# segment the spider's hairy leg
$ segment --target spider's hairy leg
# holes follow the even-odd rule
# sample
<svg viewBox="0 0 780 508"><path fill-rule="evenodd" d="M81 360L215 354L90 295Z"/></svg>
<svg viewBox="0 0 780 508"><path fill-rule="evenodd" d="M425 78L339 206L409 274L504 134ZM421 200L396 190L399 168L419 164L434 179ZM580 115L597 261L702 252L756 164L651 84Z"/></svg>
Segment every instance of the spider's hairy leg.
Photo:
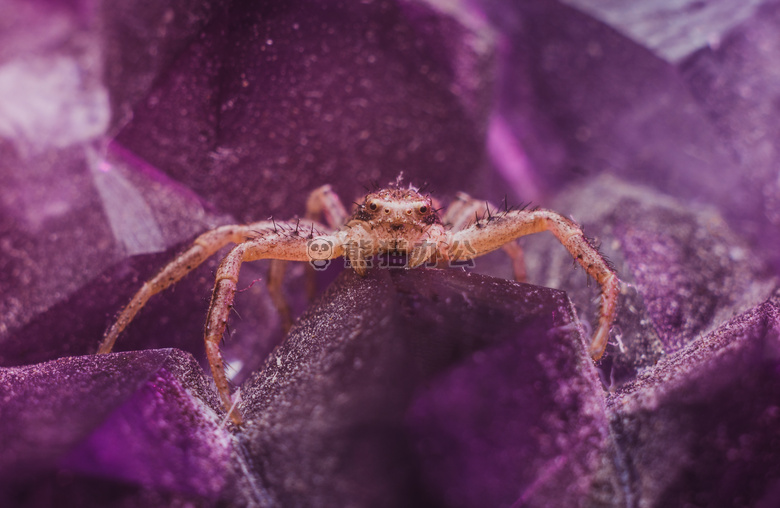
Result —
<svg viewBox="0 0 780 508"><path fill-rule="evenodd" d="M512 266L514 279L518 282L527 282L527 273L523 250L519 243L515 241L513 241L503 245L502 248L510 259Z"/></svg>
<svg viewBox="0 0 780 508"><path fill-rule="evenodd" d="M501 247L507 243L526 235L549 230L585 270L587 274L595 279L601 288L598 325L591 340L588 352L595 361L603 355L609 336L609 331L616 314L616 307L619 290L619 280L614 270L600 253L585 237L581 229L576 223L557 213L549 210L540 209L531 211L520 210L497 214L492 217L479 220L464 230L452 233L447 254L450 259L471 259Z"/></svg>
<svg viewBox="0 0 780 508"><path fill-rule="evenodd" d="M118 336L122 332L151 297L176 283L206 260L225 245L242 241L251 230L251 226L230 225L220 227L202 234L196 238L191 246L166 265L151 279L145 282L141 288L137 291L105 334L98 349L97 354L110 353Z"/></svg>
<svg viewBox="0 0 780 508"><path fill-rule="evenodd" d="M292 312L289 304L283 292L283 283L288 261L274 259L270 261L267 277L267 287L273 304L279 315L281 323L282 333L286 336L292 325Z"/></svg>
<svg viewBox="0 0 780 508"><path fill-rule="evenodd" d="M306 204L306 218L315 221L323 219L325 223L331 228L331 231L335 231L345 225L348 219L349 215L339 196L335 192L330 185L324 185L311 192ZM310 300L313 300L316 294L316 284L315 271L311 265L305 266L306 274L307 295Z"/></svg>
<svg viewBox="0 0 780 508"><path fill-rule="evenodd" d="M232 225L222 226L206 232L196 238L192 245L162 268L154 277L147 281L143 285L134 295L104 335L97 352L99 354L110 353L119 334L125 329L151 297L176 283L227 244L244 242L249 237L255 236L257 231L267 230L273 227L284 227L288 229L293 225L284 223L273 223L269 221L261 221L246 225ZM314 224L311 231L321 230L322 226Z"/></svg>
<svg viewBox="0 0 780 508"><path fill-rule="evenodd" d="M306 218L312 220L319 220L320 216L324 217L325 223L333 229L337 228L345 223L348 217L348 213L340 199L332 189L330 185L325 185L312 191L307 201L306 210Z"/></svg>
<svg viewBox="0 0 780 508"><path fill-rule="evenodd" d="M337 233L342 240L342 244L344 247L344 256L347 260L349 266L361 277L365 276L371 264L371 258L379 252L378 248L379 244L375 240L371 226L367 226L361 223L358 224L348 223L347 228Z"/></svg>
<svg viewBox="0 0 780 508"><path fill-rule="evenodd" d="M442 222L449 225L455 233L465 229L478 218L488 219L496 214L504 214L508 207L497 207L488 202L478 200L463 192L459 192L447 208L442 218ZM501 247L510 259L515 280L522 283L528 280L522 248L517 241L512 240Z"/></svg>
<svg viewBox="0 0 780 508"><path fill-rule="evenodd" d="M277 259L289 261L308 261L307 243L310 238L305 235L299 235L293 230L278 228L274 230L266 230L258 237L237 245L230 252L221 262L217 271L215 284L205 326L204 337L208 361L221 399L233 422L240 425L242 421L240 413L233 406L223 360L219 348L220 342L225 331L230 311L233 304L240 269L242 262L264 259ZM336 236L321 237L334 244L333 257L338 257L344 253L340 242Z"/></svg>
<svg viewBox="0 0 780 508"><path fill-rule="evenodd" d="M306 206L306 223L323 219L331 231L335 230L346 222L348 215L344 206L339 198L329 185L323 185L310 193ZM272 301L280 316L283 334L287 334L292 324L292 313L288 302L283 292L283 283L287 265L287 261L281 260L272 260L269 267L267 285ZM306 273L307 291L309 298L313 298L315 291L315 272L311 266L305 266Z"/></svg>

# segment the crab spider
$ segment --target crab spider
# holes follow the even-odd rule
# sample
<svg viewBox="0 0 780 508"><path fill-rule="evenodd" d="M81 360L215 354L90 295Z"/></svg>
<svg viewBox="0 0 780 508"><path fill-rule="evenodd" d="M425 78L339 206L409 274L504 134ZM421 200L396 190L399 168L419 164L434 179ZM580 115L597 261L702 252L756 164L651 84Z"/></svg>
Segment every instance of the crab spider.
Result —
<svg viewBox="0 0 780 508"><path fill-rule="evenodd" d="M307 201L307 221L263 221L245 225L222 226L202 234L183 252L140 288L105 334L98 350L98 354L110 352L118 336L151 297L174 284L223 247L231 243L236 244L219 265L205 328L205 344L208 361L221 399L232 421L240 426L242 417L232 400L219 345L224 333L233 303L241 264L248 261L272 259L268 283L271 295L282 316L283 328L288 329L290 322L289 311L280 292L285 261L309 261L315 268L326 266L332 259L344 256L359 275L364 275L374 255L388 253L404 255L408 269L422 265L445 266L449 263L467 261L502 247L511 256L516 279L524 278L523 254L515 241L522 236L549 230L598 284L601 291L598 323L589 346L589 354L595 361L603 355L615 315L619 281L613 269L597 249L590 244L577 224L558 213L546 209L497 211L488 203L479 202L461 193L443 215L439 216L435 201L415 188L403 189L398 185L368 193L350 216L330 186L326 185L314 191ZM323 216L327 226L315 221Z"/></svg>

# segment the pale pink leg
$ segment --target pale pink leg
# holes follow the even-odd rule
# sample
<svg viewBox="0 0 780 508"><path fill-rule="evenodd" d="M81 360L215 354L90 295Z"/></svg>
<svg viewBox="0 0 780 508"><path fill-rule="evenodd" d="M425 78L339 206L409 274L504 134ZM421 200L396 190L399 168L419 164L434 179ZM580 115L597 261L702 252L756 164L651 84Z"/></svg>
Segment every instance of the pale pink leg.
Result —
<svg viewBox="0 0 780 508"><path fill-rule="evenodd" d="M233 303L240 269L242 262L264 259L279 259L291 261L307 261L307 247L308 237L281 232L277 233L269 232L261 237L234 247L221 263L217 271L216 280L206 323L204 340L209 364L222 402L234 423L241 424L242 418L237 408L233 408L228 380L225 372L224 363L219 348ZM334 250L334 255L341 255L342 249L338 245ZM336 243L335 237L330 238Z"/></svg>
<svg viewBox="0 0 780 508"><path fill-rule="evenodd" d="M446 255L452 259L471 259L496 249L522 236L543 231L551 231L575 259L601 287L601 297L598 325L592 338L589 350L592 359L597 360L603 355L609 336L609 331L616 314L616 307L619 290L619 281L613 269L602 255L586 239L578 225L556 212L541 209L533 211L513 211L495 214L490 218L480 219L467 228L451 235Z"/></svg>
<svg viewBox="0 0 780 508"><path fill-rule="evenodd" d="M486 218L493 214L500 214L504 211L488 202L476 200L466 193L460 192L446 210L442 218L443 223L450 226L453 232L461 231L479 219ZM519 282L525 282L527 274L522 248L518 241L510 241L501 247L510 259L515 280Z"/></svg>
<svg viewBox="0 0 780 508"><path fill-rule="evenodd" d="M289 331L292 325L292 311L283 291L283 283L288 261L276 260L271 260L267 274L267 287L273 303L279 315L283 334L286 335Z"/></svg>
<svg viewBox="0 0 780 508"><path fill-rule="evenodd" d="M296 222L275 223L271 221L263 221L251 224L223 226L207 232L196 238L192 245L164 267L151 279L144 283L123 309L113 324L105 333L97 352L102 354L111 352L117 338L151 297L173 285L223 247L231 243L240 243L258 235L262 231L275 230L289 230L296 227ZM321 234L323 226L315 225L316 234Z"/></svg>
<svg viewBox="0 0 780 508"><path fill-rule="evenodd" d="M318 221L323 217L325 223L334 231L345 223L347 218L347 212L339 198L328 184L312 191L307 201L306 210L306 222ZM280 316L282 331L286 335L292 325L292 312L283 291L283 283L287 265L287 261L277 260L272 260L269 267L267 285L272 301ZM306 266L307 293L312 299L315 285L314 281L315 273L311 266Z"/></svg>

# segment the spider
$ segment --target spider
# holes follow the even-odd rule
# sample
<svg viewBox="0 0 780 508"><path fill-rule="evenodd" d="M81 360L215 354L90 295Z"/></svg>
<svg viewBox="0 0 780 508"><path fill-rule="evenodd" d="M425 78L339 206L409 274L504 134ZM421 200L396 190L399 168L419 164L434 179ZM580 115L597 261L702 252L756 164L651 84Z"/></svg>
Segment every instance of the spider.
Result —
<svg viewBox="0 0 780 508"><path fill-rule="evenodd" d="M394 186L368 193L350 215L329 185L318 188L308 197L306 221L262 221L246 225L226 225L206 232L197 237L192 245L165 266L138 290L103 337L97 354L109 353L119 335L151 297L174 284L223 247L231 243L236 244L219 265L204 331L207 357L218 392L229 416L235 424L242 425L242 417L232 399L219 344L224 334L236 290L240 267L243 262L264 259L272 259L267 282L271 296L282 317L283 327L287 332L291 324L290 313L280 290L286 261L308 261L316 269L323 269L334 259L342 256L359 275L364 276L375 255L402 255L407 269L422 265L439 267L465 262L502 247L512 259L515 276L520 281L524 276L522 252L516 242L519 237L549 230L598 284L601 291L598 323L590 343L589 353L595 362L603 355L615 315L619 280L610 264L586 238L578 224L555 212L543 209L498 209L489 203L478 201L463 193L440 215L433 198L414 187L402 188L399 180ZM316 221L323 216L327 226Z"/></svg>

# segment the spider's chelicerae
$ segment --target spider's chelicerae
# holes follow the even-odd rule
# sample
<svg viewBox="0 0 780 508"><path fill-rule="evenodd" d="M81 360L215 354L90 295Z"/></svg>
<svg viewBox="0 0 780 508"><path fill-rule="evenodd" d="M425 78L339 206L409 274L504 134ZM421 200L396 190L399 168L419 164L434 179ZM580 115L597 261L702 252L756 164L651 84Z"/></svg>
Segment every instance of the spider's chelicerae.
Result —
<svg viewBox="0 0 780 508"><path fill-rule="evenodd" d="M97 353L110 353L117 337L152 296L170 287L228 243L236 244L219 266L205 328L205 346L210 367L223 404L234 422L241 425L241 415L233 403L219 347L233 302L241 264L246 261L273 259L268 279L269 291L282 316L284 328L290 328L289 312L281 292L281 279L286 261L308 261L316 268L321 268L342 255L359 275L364 275L372 257L381 254L403 255L408 268L424 265L442 266L470 260L502 247L512 259L516 278L522 278L524 271L520 250L515 241L522 236L546 230L552 232L575 259L600 286L601 298L598 323L589 348L590 356L596 361L603 355L615 315L619 280L607 261L587 240L576 223L553 211L542 209L499 209L461 193L441 216L433 198L410 186L407 190L398 185L368 193L350 216L329 185L319 188L308 197L306 221L263 221L245 225L223 226L201 234L192 245L141 287L105 334ZM316 222L323 216L327 226Z"/></svg>

